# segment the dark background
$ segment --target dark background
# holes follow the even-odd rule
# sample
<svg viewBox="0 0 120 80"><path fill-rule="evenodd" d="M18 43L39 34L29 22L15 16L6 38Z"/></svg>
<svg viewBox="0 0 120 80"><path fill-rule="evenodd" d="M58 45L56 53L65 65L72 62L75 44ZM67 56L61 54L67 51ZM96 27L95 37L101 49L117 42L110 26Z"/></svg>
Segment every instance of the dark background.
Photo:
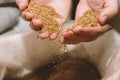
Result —
<svg viewBox="0 0 120 80"><path fill-rule="evenodd" d="M72 6L71 19L74 20L75 18L75 14L77 5L79 1L80 0L72 0Z"/></svg>

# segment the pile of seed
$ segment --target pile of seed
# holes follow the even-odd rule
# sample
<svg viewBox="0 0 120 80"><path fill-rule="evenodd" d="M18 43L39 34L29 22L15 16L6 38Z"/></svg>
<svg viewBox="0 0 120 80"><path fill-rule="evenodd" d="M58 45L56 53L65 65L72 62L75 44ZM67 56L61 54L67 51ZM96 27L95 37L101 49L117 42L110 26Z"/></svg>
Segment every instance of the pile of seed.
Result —
<svg viewBox="0 0 120 80"><path fill-rule="evenodd" d="M83 14L83 17L82 15L79 19L78 17L77 23L75 23L75 26L74 24L72 28L75 28L76 26L89 27L93 27L97 25L98 23L99 18L98 20L99 16L99 13L94 11L88 10Z"/></svg>
<svg viewBox="0 0 120 80"><path fill-rule="evenodd" d="M33 2L29 4L28 7L25 11L33 13L34 17L34 18L39 19L42 21L42 27L43 27L41 31L42 32L46 32L47 30L50 36L52 33L59 33L60 31L61 26L60 25L57 21L56 19L58 18L62 18L62 16L58 14L55 10L55 9L50 6L43 4Z"/></svg>

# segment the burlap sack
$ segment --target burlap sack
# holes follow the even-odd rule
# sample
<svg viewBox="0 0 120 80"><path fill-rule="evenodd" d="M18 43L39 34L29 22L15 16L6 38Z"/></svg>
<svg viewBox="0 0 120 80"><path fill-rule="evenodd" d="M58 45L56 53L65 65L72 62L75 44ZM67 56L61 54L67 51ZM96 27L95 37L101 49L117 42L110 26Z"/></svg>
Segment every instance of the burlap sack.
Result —
<svg viewBox="0 0 120 80"><path fill-rule="evenodd" d="M40 66L50 63L51 57L54 56L57 51L57 46L53 44L50 49L48 46L48 44L52 44L53 43L49 40L41 40L37 38L37 35L38 33L30 31L31 32L27 32L13 35L4 37L0 37L0 68L1 80L2 80L3 77L7 75L7 76L12 77L21 77L37 67ZM103 80L118 80L120 79L118 75L120 75L119 68L120 64L118 64L118 62L120 58L119 56L120 56L119 52L120 50L120 35L115 30L111 30L100 37L96 40L88 43L82 43L75 45L67 45L70 57L81 58L87 59L94 63L100 72L103 78ZM68 22L70 23L65 25L65 26L69 26L74 22ZM50 54L51 56L47 56Z"/></svg>

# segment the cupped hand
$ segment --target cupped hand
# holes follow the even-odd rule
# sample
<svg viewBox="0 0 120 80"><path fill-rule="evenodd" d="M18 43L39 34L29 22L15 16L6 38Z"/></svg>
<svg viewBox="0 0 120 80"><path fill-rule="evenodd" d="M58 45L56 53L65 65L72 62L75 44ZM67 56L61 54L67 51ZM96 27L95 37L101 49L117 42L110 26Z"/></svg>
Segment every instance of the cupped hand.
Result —
<svg viewBox="0 0 120 80"><path fill-rule="evenodd" d="M78 26L71 30L67 31L67 30L63 32L62 36L61 43L66 44L76 44L82 42L87 42L92 41L96 39L103 34L113 28L112 27L112 26L108 24L108 21L115 17L118 12L118 5L117 0L80 0L80 2L78 4L76 13L75 22L76 23L78 18L82 16L84 13L85 12L88 10L92 10L100 13L99 17L99 21L98 25L94 26L95 27L90 27Z"/></svg>
<svg viewBox="0 0 120 80"><path fill-rule="evenodd" d="M62 26L66 20L69 13L70 9L71 0L16 0L16 2L19 8L22 12L22 15L25 20L30 21L30 25L33 30L37 30L36 31L41 29L42 27L42 21L40 19L36 19L34 18L32 13L24 11L28 6L29 3L33 2L37 2L46 4L53 7L56 11L56 12L62 16L62 20L61 18L57 19L58 23ZM39 37L42 39L47 39L48 38L52 40L56 39L58 35L58 33L52 33L50 36L47 32L43 32L39 34Z"/></svg>

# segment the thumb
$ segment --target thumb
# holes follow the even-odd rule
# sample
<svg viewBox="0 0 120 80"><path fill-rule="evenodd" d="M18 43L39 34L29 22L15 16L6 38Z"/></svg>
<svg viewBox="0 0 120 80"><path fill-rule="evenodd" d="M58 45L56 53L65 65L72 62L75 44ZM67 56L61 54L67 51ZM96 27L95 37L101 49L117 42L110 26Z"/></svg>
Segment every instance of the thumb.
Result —
<svg viewBox="0 0 120 80"><path fill-rule="evenodd" d="M99 19L100 24L103 25L108 21L115 17L117 15L118 11L118 5L117 0L116 1L114 0L110 0L111 2L106 3L103 9L100 14Z"/></svg>
<svg viewBox="0 0 120 80"><path fill-rule="evenodd" d="M28 5L29 0L16 0L16 2L18 6L21 11L25 10L25 9Z"/></svg>
<svg viewBox="0 0 120 80"><path fill-rule="evenodd" d="M105 15L101 14L99 18L99 22L102 26L103 25L107 22L108 19L109 21L109 16L104 14Z"/></svg>

